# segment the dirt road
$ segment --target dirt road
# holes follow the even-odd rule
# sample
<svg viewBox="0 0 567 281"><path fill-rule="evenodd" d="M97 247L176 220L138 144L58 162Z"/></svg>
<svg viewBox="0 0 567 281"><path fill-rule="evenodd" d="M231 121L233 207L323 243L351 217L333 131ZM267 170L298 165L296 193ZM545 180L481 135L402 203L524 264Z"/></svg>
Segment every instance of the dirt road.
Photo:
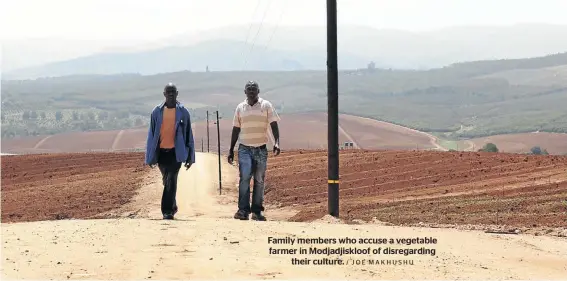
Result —
<svg viewBox="0 0 567 281"><path fill-rule="evenodd" d="M468 140L463 141L468 145L467 148L466 148L462 151L474 151L475 144L472 141Z"/></svg>
<svg viewBox="0 0 567 281"><path fill-rule="evenodd" d="M356 149L360 149L360 147L349 134L345 131L343 127L339 125L338 128L341 133L352 143L353 143L353 148Z"/></svg>
<svg viewBox="0 0 567 281"><path fill-rule="evenodd" d="M122 210L125 218L108 220L66 220L28 223L2 224L2 279L54 279L58 280L77 279L136 279L282 279L414 279L567 279L567 242L561 238L514 235L499 235L443 229L409 228L386 226L380 224L346 225L327 218L318 222L306 223L285 222L285 217L294 215L293 211L268 209L269 222L239 221L232 219L236 204L236 169L228 164L223 165L223 195L218 195L217 156L198 153L197 164L188 171L180 173L177 201L180 208L175 221L162 221L159 209L161 191L159 171L154 170L150 181L142 188L136 200ZM376 238L375 242L387 242L391 238L417 238L430 237L437 240L436 244L395 245L387 244L307 244L298 244L299 238L315 238L314 243L320 238ZM381 249L381 254L343 255L340 260L336 254L327 255L270 253L270 249L333 248L342 247ZM383 254L386 248L422 249L430 249L427 254L407 255ZM310 260L311 265L292 265L292 257ZM348 263L341 265L312 265L325 258L329 261ZM395 265L379 262L387 259L414 264ZM367 264L351 265L353 259ZM269 244L276 237L279 244ZM432 248L436 251L433 256L429 253ZM286 241L294 244L280 244ZM379 264L369 265L371 261Z"/></svg>

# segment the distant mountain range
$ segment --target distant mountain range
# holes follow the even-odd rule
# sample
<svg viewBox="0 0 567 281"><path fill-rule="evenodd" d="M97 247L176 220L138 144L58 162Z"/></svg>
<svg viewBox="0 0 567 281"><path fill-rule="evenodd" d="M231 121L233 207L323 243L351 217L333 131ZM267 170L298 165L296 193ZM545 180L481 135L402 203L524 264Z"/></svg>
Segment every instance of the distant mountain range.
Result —
<svg viewBox="0 0 567 281"><path fill-rule="evenodd" d="M2 79L24 79L82 74L109 74L128 73L151 74L180 71L204 71L208 67L212 71L257 70L314 70L326 68L326 27L290 27L262 26L258 37L254 37L261 26L246 26L229 27L175 36L154 42L137 42L131 45L122 44L112 49L91 48L81 57L72 42L68 43L70 58L35 66L16 69L3 73ZM480 26L448 28L436 31L418 33L398 30L382 30L360 26L345 26L339 28L339 68L344 69L364 68L373 60L378 68L411 69L427 69L440 67L459 62L495 59L536 57L567 51L567 26L540 24L520 24L511 26ZM18 52L18 42L8 42L3 53L4 61L13 62L15 57L25 55Z"/></svg>

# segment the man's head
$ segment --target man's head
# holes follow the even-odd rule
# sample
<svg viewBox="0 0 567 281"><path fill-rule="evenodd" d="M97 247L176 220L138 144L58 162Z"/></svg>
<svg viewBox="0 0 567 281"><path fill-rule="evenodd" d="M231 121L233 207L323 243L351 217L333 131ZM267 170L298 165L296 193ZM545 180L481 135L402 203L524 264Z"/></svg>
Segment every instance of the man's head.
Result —
<svg viewBox="0 0 567 281"><path fill-rule="evenodd" d="M163 94L166 100L166 104L170 105L175 104L178 94L177 88L173 83L169 83L165 86Z"/></svg>
<svg viewBox="0 0 567 281"><path fill-rule="evenodd" d="M260 90L257 82L253 81L248 81L245 86L245 87L244 91L247 97L248 103L252 105L256 103L258 99L258 96L260 92Z"/></svg>

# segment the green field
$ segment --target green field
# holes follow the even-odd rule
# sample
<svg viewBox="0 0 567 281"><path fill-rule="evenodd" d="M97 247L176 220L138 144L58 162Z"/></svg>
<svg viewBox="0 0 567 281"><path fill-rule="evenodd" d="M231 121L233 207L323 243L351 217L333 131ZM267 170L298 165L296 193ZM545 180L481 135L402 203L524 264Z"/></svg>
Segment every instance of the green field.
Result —
<svg viewBox="0 0 567 281"><path fill-rule="evenodd" d="M567 132L567 113L564 108L567 103L567 53L539 58L464 63L426 71L367 69L339 72L339 112L385 121L423 131L437 133L444 141L442 145L454 149L453 140L498 134L539 131ZM147 76L133 74L105 76L73 76L20 81L2 81L2 138L8 137L106 129L118 129L146 125L151 109L163 99L162 88L168 82L176 83L180 91L179 99L189 107L194 121L206 119L206 110L219 110L224 118L232 118L235 106L244 99L243 86L250 79L259 81L262 96L271 100L281 114L323 111L327 110L327 73L322 71L256 72L191 72L187 71ZM61 111L60 119L55 117Z"/></svg>

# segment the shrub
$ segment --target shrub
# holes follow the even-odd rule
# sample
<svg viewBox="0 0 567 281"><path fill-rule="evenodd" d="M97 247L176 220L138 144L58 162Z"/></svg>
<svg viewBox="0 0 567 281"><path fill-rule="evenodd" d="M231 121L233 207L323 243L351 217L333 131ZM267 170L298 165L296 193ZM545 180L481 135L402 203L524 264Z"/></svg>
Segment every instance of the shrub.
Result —
<svg viewBox="0 0 567 281"><path fill-rule="evenodd" d="M479 149L479 151L484 152L497 152L499 151L496 145L492 143L488 143L484 145L483 148Z"/></svg>

